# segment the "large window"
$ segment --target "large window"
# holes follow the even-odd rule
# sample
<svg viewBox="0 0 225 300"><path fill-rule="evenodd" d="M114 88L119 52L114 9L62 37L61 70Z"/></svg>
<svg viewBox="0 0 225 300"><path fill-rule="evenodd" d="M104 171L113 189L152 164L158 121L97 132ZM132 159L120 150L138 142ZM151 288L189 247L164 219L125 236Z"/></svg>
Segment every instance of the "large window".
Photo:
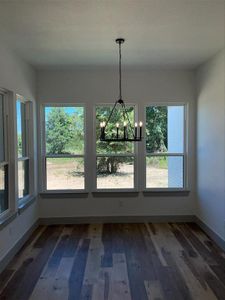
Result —
<svg viewBox="0 0 225 300"><path fill-rule="evenodd" d="M185 105L169 105L167 106L150 106L146 108L146 188L185 188L185 130L186 126L185 121Z"/></svg>
<svg viewBox="0 0 225 300"><path fill-rule="evenodd" d="M120 142L102 142L99 140L100 134L100 122L106 121L112 109L112 106L103 105L105 106L97 106L96 109L96 185L97 189L133 189L135 186L135 164L134 143L126 142L128 143ZM122 135L123 125L120 120L123 120L122 113L123 112L118 109L112 117L111 116L110 122L107 126L110 130L112 132L116 135L116 124L119 123L119 131ZM129 118L132 123L134 123L134 107L128 107Z"/></svg>
<svg viewBox="0 0 225 300"><path fill-rule="evenodd" d="M21 97L17 96L16 106L17 118L17 145L18 167L18 197L20 202L22 200L29 195L30 191L29 175L30 159L30 147L29 124L30 106L30 102L26 101Z"/></svg>
<svg viewBox="0 0 225 300"><path fill-rule="evenodd" d="M84 167L84 154L85 150L84 133L84 107L80 106L50 106L46 105L44 108L44 120L45 124L44 147L45 171L45 190L82 190L85 188Z"/></svg>
<svg viewBox="0 0 225 300"><path fill-rule="evenodd" d="M7 212L9 208L8 187L8 158L7 153L8 155L7 146L8 148L7 141L7 132L6 111L6 103L4 94L0 94L0 216L1 216Z"/></svg>

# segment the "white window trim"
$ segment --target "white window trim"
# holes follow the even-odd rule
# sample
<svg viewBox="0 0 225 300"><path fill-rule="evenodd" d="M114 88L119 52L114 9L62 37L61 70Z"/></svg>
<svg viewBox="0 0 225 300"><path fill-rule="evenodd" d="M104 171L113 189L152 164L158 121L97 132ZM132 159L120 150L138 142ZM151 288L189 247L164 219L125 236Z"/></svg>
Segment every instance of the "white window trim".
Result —
<svg viewBox="0 0 225 300"><path fill-rule="evenodd" d="M135 112L135 120L138 120L139 114L143 121L143 138L142 142L134 143L134 154L116 154L112 153L108 154L96 154L96 106L112 106L115 104L110 102L104 103L89 104L77 102L77 103L70 99L70 102L65 103L59 99L56 103L50 101L40 104L39 109L40 125L40 137L41 141L40 146L40 153L41 159L39 162L40 177L39 187L40 193L52 195L50 194L79 194L92 192L93 193L124 193L151 192L155 193L166 192L189 192L189 177L188 170L189 164L188 149L189 135L188 137L189 125L189 102L149 102L144 104L140 103L141 104L128 103L127 106L134 106ZM84 107L84 131L85 136L84 141L84 154L80 155L69 155L66 157L80 157L84 158L85 189L46 190L46 183L45 157L47 157L45 154L45 118L44 109L46 106L51 107L64 107L68 106L73 107ZM150 106L184 106L184 120L185 124L184 129L184 153L166 153L161 155L174 155L178 156L182 155L184 158L184 188L146 188L146 136L145 132L146 116L146 108ZM134 157L134 188L120 189L116 188L102 189L97 189L96 158L102 156L126 156ZM86 133L87 131L91 134L88 139Z"/></svg>
<svg viewBox="0 0 225 300"><path fill-rule="evenodd" d="M100 192L105 193L129 192L137 192L139 191L138 170L138 145L136 145L140 142L135 142L134 145L134 153L122 154L111 153L107 154L98 154L96 151L96 138L97 140L96 133L96 108L99 106L109 107L113 107L115 103L98 103L93 106L93 146L94 152L93 150L94 160L94 171L93 175L94 177L94 181L93 192L96 193ZM114 157L112 156L129 157L133 157L134 159L134 187L132 188L97 188L97 165L96 163L97 157L111 157L109 156ZM129 107L131 106L134 107L134 117L136 123L138 120L138 105L133 103L126 103L126 106Z"/></svg>
<svg viewBox="0 0 225 300"><path fill-rule="evenodd" d="M15 136L16 142L15 140L16 149L15 153L16 157L16 162L17 162L15 170L16 172L16 187L18 207L22 206L23 205L27 202L34 197L35 192L34 188L35 184L34 179L34 107L33 109L34 104L32 100L28 99L27 100L24 96L17 94L15 96L15 110L16 120L15 124L16 132ZM25 116L26 136L26 156L18 157L18 146L17 125L17 101L19 101L25 104ZM28 173L29 179L29 194L21 198L19 198L18 193L19 189L18 184L18 162L21 161L25 161L28 160L29 164L28 170L29 174Z"/></svg>
<svg viewBox="0 0 225 300"><path fill-rule="evenodd" d="M9 138L9 96L8 91L4 89L0 89L0 93L3 97L3 119L4 129L3 133L4 145L4 161L0 162L0 166L2 167L7 166L8 178L8 189L7 193L8 199L8 208L0 214L0 220L2 220L9 216L13 209L13 204L12 202L13 196L11 192L9 186L11 185L12 179L11 181L10 170L10 160L9 145L10 147Z"/></svg>
<svg viewBox="0 0 225 300"><path fill-rule="evenodd" d="M144 124L146 124L146 109L147 107L156 106L184 106L184 152L182 153L172 153L168 152L162 153L148 153L146 150L146 143L144 143L144 154L145 152L144 159L144 171L143 169L144 177L144 188L143 192L170 192L189 191L189 178L188 167L189 163L188 158L188 139L189 117L189 103L187 102L151 102L149 103L144 105ZM181 188L150 188L146 187L146 157L148 157L149 156L182 156L183 158L183 187ZM146 130L145 133L145 139L144 139L146 142Z"/></svg>
<svg viewBox="0 0 225 300"><path fill-rule="evenodd" d="M68 103L63 103L63 101L57 103L51 102L44 103L40 105L40 117L41 131L40 135L41 139L41 163L40 170L42 175L42 179L40 183L41 187L40 186L41 193L52 194L68 194L72 193L76 194L82 193L86 193L88 184L87 183L87 163L86 130L86 112L87 114L86 105L83 103L77 103L72 102ZM84 109L84 153L82 154L75 154L55 155L48 155L46 154L45 131L45 107L83 107ZM76 157L83 158L84 160L84 189L59 189L55 190L55 189L48 190L47 187L47 181L46 162L46 158L50 157L48 158L61 157L66 157L71 158Z"/></svg>

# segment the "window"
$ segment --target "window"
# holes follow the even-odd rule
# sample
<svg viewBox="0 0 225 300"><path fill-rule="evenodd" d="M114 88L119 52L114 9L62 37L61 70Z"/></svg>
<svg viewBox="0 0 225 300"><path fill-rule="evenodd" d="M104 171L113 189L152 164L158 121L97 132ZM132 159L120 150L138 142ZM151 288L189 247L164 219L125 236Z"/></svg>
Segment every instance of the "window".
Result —
<svg viewBox="0 0 225 300"><path fill-rule="evenodd" d="M29 129L30 102L25 100L21 96L17 96L16 106L17 122L17 146L18 168L18 197L20 202L22 200L30 194L29 170L30 168L30 144L29 133L30 127Z"/></svg>
<svg viewBox="0 0 225 300"><path fill-rule="evenodd" d="M185 186L185 131L185 105L170 105L168 106L150 106L146 108L146 188L184 188Z"/></svg>
<svg viewBox="0 0 225 300"><path fill-rule="evenodd" d="M0 216L1 216L7 212L9 208L8 187L8 167L9 169L7 150L8 145L7 144L7 128L6 115L7 117L6 108L6 103L4 94L0 93Z"/></svg>
<svg viewBox="0 0 225 300"><path fill-rule="evenodd" d="M46 105L44 108L44 116L45 126L44 143L45 175L45 190L83 190L85 187L84 164L85 164L84 159L85 146L84 137L84 107L80 106L50 106Z"/></svg>
<svg viewBox="0 0 225 300"><path fill-rule="evenodd" d="M96 185L97 189L133 189L135 186L135 157L134 150L135 152L135 147L134 143L126 142L128 143L109 142L111 143L99 141L100 133L100 122L106 121L113 107L108 105L98 106L96 108ZM120 123L121 133L122 135L122 127L121 120L123 120L122 113L119 108L116 113L111 117L110 122L107 127L114 132L116 136L116 123ZM134 123L134 107L129 106L128 110L130 121Z"/></svg>

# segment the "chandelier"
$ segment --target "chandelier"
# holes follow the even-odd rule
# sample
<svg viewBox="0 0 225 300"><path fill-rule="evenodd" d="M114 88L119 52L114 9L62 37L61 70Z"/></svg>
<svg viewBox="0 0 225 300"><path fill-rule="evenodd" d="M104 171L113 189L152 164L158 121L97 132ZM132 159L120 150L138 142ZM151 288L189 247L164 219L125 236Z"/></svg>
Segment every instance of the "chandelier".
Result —
<svg viewBox="0 0 225 300"><path fill-rule="evenodd" d="M142 140L142 126L143 124L141 120L139 123L135 122L133 126L130 120L128 111L122 98L122 86L121 81L122 83L121 64L121 46L125 41L122 37L115 40L118 45L119 43L119 99L115 103L111 111L107 120L100 123L100 140L107 142L137 142ZM116 122L115 127L116 131L108 133L107 126L112 118L113 114L117 112L118 106L122 114L122 118L121 122Z"/></svg>

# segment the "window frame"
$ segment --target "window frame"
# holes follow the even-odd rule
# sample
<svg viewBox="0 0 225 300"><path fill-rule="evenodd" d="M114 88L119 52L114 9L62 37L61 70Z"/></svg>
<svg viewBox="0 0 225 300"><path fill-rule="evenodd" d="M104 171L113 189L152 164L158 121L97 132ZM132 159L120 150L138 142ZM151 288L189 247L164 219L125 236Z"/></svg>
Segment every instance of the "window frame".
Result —
<svg viewBox="0 0 225 300"><path fill-rule="evenodd" d="M152 103L145 104L144 107L144 122L145 126L144 133L144 184L144 192L165 192L188 191L189 187L188 172L188 139L189 117L189 103L187 102L150 102ZM181 153L174 153L170 152L158 153L148 153L146 147L146 110L148 107L152 107L154 106L183 106L184 108L184 130L183 135L184 133L183 152ZM183 157L183 187L174 188L164 187L153 188L147 187L147 182L146 178L147 172L146 167L146 161L147 157L152 157L154 156L158 157L162 156L169 157L174 156L179 157Z"/></svg>
<svg viewBox="0 0 225 300"><path fill-rule="evenodd" d="M41 114L40 112L41 124L41 135L40 133L41 139L41 169L42 179L40 183L41 187L41 193L51 194L55 194L86 193L87 191L87 156L86 127L86 105L83 103L77 103L72 102L68 103L69 102L63 103L63 101L62 101L57 103L53 102L49 102L41 104L40 106ZM46 152L46 139L45 116L45 108L47 107L83 107L84 111L84 150L83 154L75 154L55 155L47 155ZM75 158L83 158L84 160L84 189L50 189L52 190L47 189L47 170L46 166L47 158L58 158L56 157Z"/></svg>
<svg viewBox="0 0 225 300"><path fill-rule="evenodd" d="M93 158L93 164L94 162L93 169L94 179L93 192L104 192L108 193L123 192L138 192L139 188L139 184L138 179L139 179L138 172L138 142L134 142L134 149L133 153L123 154L110 153L108 154L98 154L96 150L96 142L97 138L96 133L96 124L97 126L96 117L96 109L98 106L113 107L115 103L109 102L106 103L98 103L93 106L93 147L94 151ZM134 180L133 184L134 184L133 188L97 188L97 158L100 157L133 157L134 161ZM131 107L130 106L134 108L134 119L136 123L138 120L138 105L133 103L126 103L126 107Z"/></svg>
<svg viewBox="0 0 225 300"><path fill-rule="evenodd" d="M8 208L0 214L0 220L1 220L8 216L12 211L12 204L10 191L9 186L11 182L10 177L10 155L9 151L10 149L9 140L8 135L9 137L9 105L8 100L9 102L9 96L8 91L5 90L0 88L0 94L2 95L3 99L3 133L4 153L4 159L1 163L0 161L0 166L3 167L7 166L7 182L6 184L7 188Z"/></svg>
<svg viewBox="0 0 225 300"><path fill-rule="evenodd" d="M18 206L19 208L32 199L34 195L34 150L33 152L34 146L34 141L33 136L34 132L33 127L34 118L33 107L33 101L30 100L19 94L16 94L15 101L16 123L15 121L16 132L15 137L16 135L16 144L15 142L16 148L16 163L17 161L16 168L16 176L17 198ZM17 101L21 102L21 103L25 104L25 112L24 116L25 120L25 156L18 156L18 147L17 116ZM24 162L28 161L28 174L25 175L29 177L28 185L28 194L20 198L19 197L19 189L18 166L20 161L24 161Z"/></svg>

